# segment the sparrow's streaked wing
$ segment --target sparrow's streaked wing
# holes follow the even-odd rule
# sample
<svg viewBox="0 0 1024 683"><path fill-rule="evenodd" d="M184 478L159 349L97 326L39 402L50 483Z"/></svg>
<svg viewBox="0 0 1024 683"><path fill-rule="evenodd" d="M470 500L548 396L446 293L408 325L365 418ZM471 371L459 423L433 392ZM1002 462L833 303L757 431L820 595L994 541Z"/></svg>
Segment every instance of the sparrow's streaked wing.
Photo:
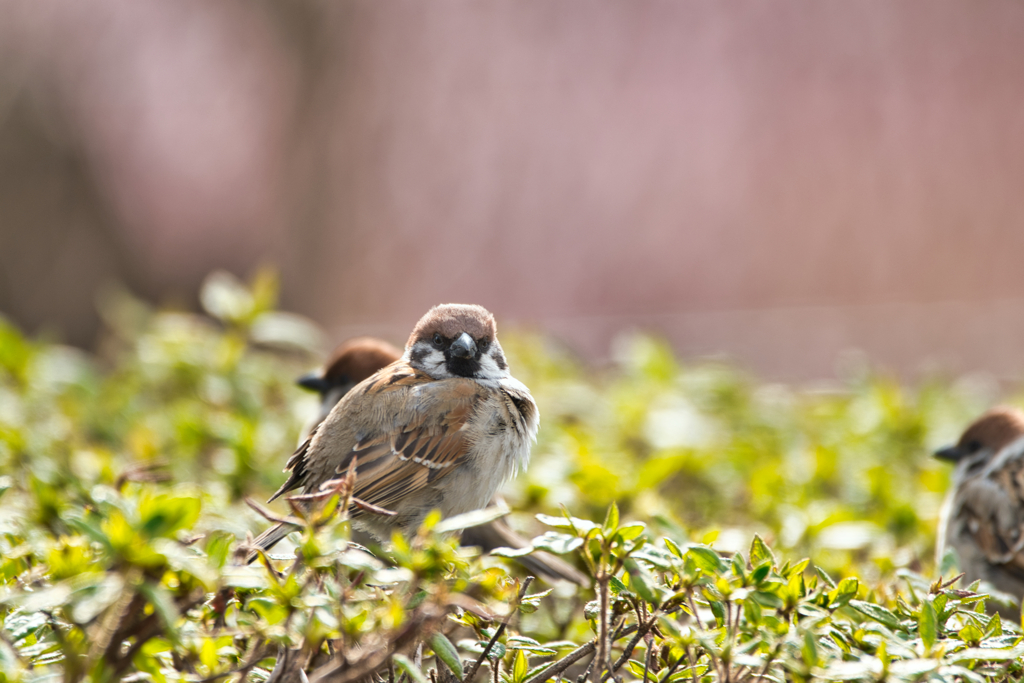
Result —
<svg viewBox="0 0 1024 683"><path fill-rule="evenodd" d="M344 398L332 415L343 409L350 420L359 413L359 406L372 400L376 405L374 413L384 413L385 419L376 418L350 426L354 436L347 441L322 436L332 428L331 417L327 419L289 460L287 470L291 470L291 477L271 499L302 485L310 493L326 482L346 473L353 457L357 458L357 481L354 495L361 500L388 509L397 502L449 473L465 457L470 445L464 428L472 415L474 406L486 399L484 387L471 379L457 378L438 381L398 360L359 385ZM318 454L317 459L335 465L332 471L310 471L310 459L321 447L324 437L330 445L341 444L329 460ZM363 512L353 508L353 517Z"/></svg>
<svg viewBox="0 0 1024 683"><path fill-rule="evenodd" d="M1018 441L1006 447L976 476L965 481L957 493L955 514L967 522L967 526L973 533L974 542L983 553L987 561L1019 576L1024 579L1024 496L1024 442Z"/></svg>

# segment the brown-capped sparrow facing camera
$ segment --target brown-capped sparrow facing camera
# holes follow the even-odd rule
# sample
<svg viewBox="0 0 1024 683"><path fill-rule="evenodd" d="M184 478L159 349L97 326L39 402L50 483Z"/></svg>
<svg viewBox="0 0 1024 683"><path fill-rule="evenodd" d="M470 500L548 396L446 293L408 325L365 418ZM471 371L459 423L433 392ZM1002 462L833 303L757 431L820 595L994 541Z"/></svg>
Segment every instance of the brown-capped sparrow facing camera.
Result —
<svg viewBox="0 0 1024 683"><path fill-rule="evenodd" d="M969 426L956 444L936 451L936 457L955 463L953 486L943 505L940 521L937 555L940 563L947 549L952 549L964 577L962 584L966 586L977 580L988 582L998 590L1016 598L1019 607L1012 610L999 607L1002 616L1020 621L1019 601L1024 594L1024 438L1024 411L1004 406L989 410Z"/></svg>
<svg viewBox="0 0 1024 683"><path fill-rule="evenodd" d="M373 337L357 337L344 342L335 349L321 370L304 376L298 380L298 385L318 393L321 399L320 412L306 431L310 431L326 418L340 399L358 384L386 366L400 359L403 352L387 342ZM463 531L460 541L464 546L479 546L485 553L500 547L519 549L529 546L529 542L514 532L502 518ZM541 550L515 559L531 573L549 580L566 580L583 586L588 582L586 576L562 559ZM500 496L495 495L488 504L499 506L505 505Z"/></svg>

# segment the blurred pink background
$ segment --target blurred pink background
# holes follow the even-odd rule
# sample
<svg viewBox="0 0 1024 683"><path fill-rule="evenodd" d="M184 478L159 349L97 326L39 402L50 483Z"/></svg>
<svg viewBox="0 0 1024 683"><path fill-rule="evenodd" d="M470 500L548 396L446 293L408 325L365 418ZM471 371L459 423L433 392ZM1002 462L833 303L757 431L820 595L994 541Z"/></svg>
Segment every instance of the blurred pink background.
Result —
<svg viewBox="0 0 1024 683"><path fill-rule="evenodd" d="M722 352L769 378L802 379L831 376L844 349L861 348L872 360L901 372L982 370L1013 379L1024 371L1024 200L1024 6L1012 3L826 3L798 0L726 3L534 1L415 3L268 1L0 0L0 311L30 331L55 330L72 342L89 346L97 332L96 291L108 282L122 283L154 301L192 305L201 278L219 266L244 276L263 263L281 269L285 307L315 318L335 337L378 332L400 342L425 308L442 301L481 302L503 322L549 331L589 358L602 359L618 331L635 327L665 334L685 357Z"/></svg>

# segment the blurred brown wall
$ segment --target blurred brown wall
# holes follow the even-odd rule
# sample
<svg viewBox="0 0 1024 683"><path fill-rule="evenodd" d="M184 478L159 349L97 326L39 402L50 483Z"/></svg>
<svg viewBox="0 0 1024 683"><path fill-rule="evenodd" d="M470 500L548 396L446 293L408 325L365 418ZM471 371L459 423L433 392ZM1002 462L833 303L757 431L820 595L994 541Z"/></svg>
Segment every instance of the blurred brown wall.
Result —
<svg viewBox="0 0 1024 683"><path fill-rule="evenodd" d="M54 319L80 342L92 334L86 303L67 314L67 291L87 301L93 284L113 275L152 297L192 294L204 271L221 264L240 272L267 260L283 267L286 305L322 321L337 337L375 330L399 340L428 305L447 300L482 302L504 319L551 330L590 356L603 356L616 331L637 325L663 332L686 354L726 352L768 375L791 378L830 375L838 352L857 346L885 364L910 372L927 365L1018 376L1024 365L1024 284L1013 267L1024 253L1024 70L1024 7L1007 3L689 3L663 2L301 3L97 2L86 12L67 0L62 12L1 0L17 19L0 30L0 45L18 66L0 115L0 307L32 327ZM67 271L25 234L75 234L99 254L83 286L11 275L23 252L47 263L31 272ZM25 158L49 159L36 180L23 171Z"/></svg>

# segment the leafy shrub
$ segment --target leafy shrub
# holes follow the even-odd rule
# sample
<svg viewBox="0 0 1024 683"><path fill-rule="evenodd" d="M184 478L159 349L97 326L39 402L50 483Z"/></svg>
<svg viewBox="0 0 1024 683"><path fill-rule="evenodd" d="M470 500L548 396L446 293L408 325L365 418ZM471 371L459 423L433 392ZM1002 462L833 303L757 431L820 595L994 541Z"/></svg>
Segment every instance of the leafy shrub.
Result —
<svg viewBox="0 0 1024 683"><path fill-rule="evenodd" d="M934 380L912 390L865 370L832 387L800 389L758 383L720 361L684 366L659 341L637 336L624 339L615 366L596 374L541 338L503 334L516 374L532 388L544 420L532 468L508 491L517 510L512 521L535 537L532 545L573 559L593 580L592 588L538 587L505 558L477 556L443 533L480 519L430 520L417 536L369 551L350 543L342 486L323 510L302 517L292 545L247 567L238 559L248 538L280 513L250 509L244 497L263 498L278 485L282 466L315 402L292 387L292 379L318 361L318 332L303 320L274 310L274 278L262 274L247 288L225 275L214 275L201 297L209 316L153 311L123 294L108 298L101 307L110 330L95 356L26 337L0 323L0 680L298 680L302 669L311 680L491 680L518 683L574 678L658 681L1020 679L1023 647L1018 626L985 614L985 595L936 577L930 557L938 505L948 475L926 452L954 433L985 400L964 385Z"/></svg>

